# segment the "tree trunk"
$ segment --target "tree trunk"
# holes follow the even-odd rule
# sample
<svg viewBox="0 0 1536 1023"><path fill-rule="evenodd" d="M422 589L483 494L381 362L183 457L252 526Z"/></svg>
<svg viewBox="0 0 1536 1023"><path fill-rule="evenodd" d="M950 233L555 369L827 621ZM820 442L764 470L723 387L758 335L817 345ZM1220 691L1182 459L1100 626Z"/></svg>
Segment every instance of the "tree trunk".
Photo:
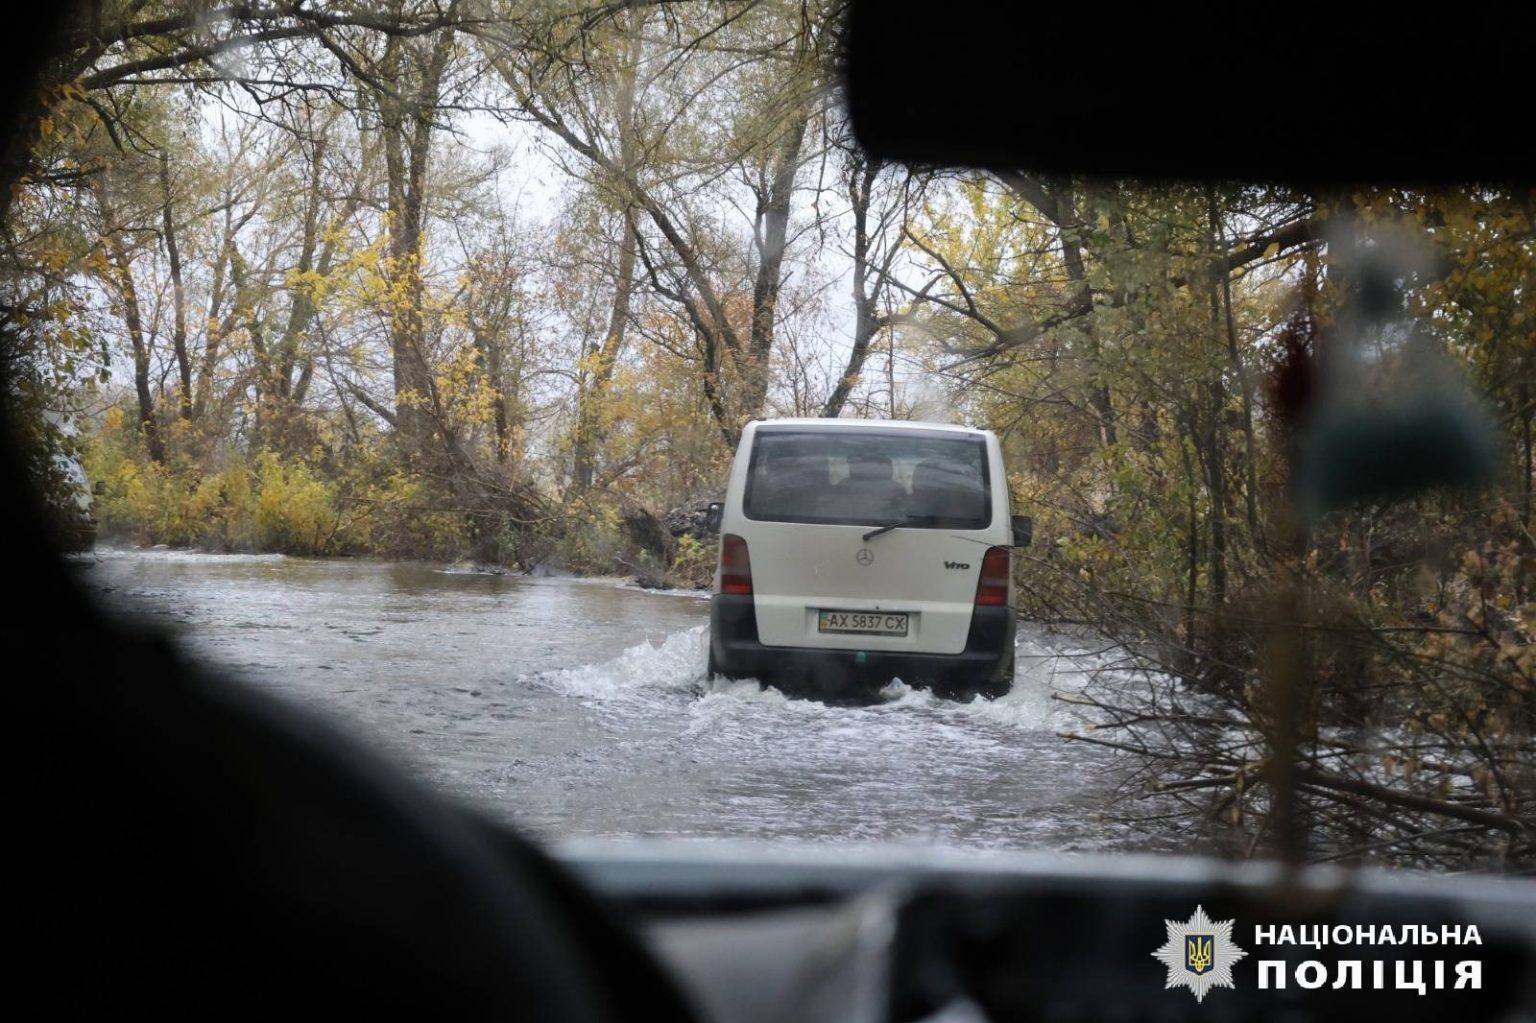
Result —
<svg viewBox="0 0 1536 1023"><path fill-rule="evenodd" d="M306 192L304 219L298 259L294 269L299 276L299 285L289 289L289 311L283 331L271 347L263 373L268 382L269 414L273 421L272 438L284 449L292 447L297 413L305 398L314 372L313 349L304 343L319 313L312 290L311 276L325 277L329 272L336 245L335 235L322 239L325 207L321 181L327 142L322 134L315 140ZM344 220L359 203L355 196L339 216Z"/></svg>
<svg viewBox="0 0 1536 1023"><path fill-rule="evenodd" d="M1218 270L1224 314L1227 354L1240 385L1245 477L1245 507L1250 539L1257 540L1259 527L1257 504L1258 491L1257 462L1257 448L1253 411L1255 400L1253 379L1246 369L1238 346L1231 294L1231 270L1222 264ZM1217 256L1226 252L1225 231L1218 210L1214 186L1207 186L1207 195L1213 243Z"/></svg>
<svg viewBox="0 0 1536 1023"><path fill-rule="evenodd" d="M573 488L579 492L589 490L594 483L596 452L603 440L602 408L614 370L623 347L630 311L636 264L633 210L626 208L623 215L623 231L615 280L615 291L606 334L601 344L590 353L590 364L581 394L573 453Z"/></svg>
<svg viewBox="0 0 1536 1023"><path fill-rule="evenodd" d="M434 433L432 379L427 356L422 268L426 185L436 110L442 78L452 48L452 32L441 32L423 56L414 47L427 45L425 41L390 38L382 66L386 77L398 83L398 92L377 92L388 184L389 243L387 271L391 286L390 340L395 403L395 429L410 455L423 454ZM408 56L418 56L415 67L406 67Z"/></svg>
<svg viewBox="0 0 1536 1023"><path fill-rule="evenodd" d="M214 265L206 319L207 325L199 375L197 379L193 413L195 418L202 418L211 403L214 378L219 358L224 325L218 317L224 300L226 266L234 257L233 208L226 207L219 255Z"/></svg>
<svg viewBox="0 0 1536 1023"><path fill-rule="evenodd" d="M759 259L754 279L752 316L741 413L746 418L756 418L763 410L766 400L779 299L783 283L783 265L794 180L799 167L800 155L809 118L809 110L803 110L775 148L767 176L766 188L759 192L755 233Z"/></svg>
<svg viewBox="0 0 1536 1023"><path fill-rule="evenodd" d="M143 432L148 453L153 462L166 462L166 453L156 418L154 398L150 382L150 351L144 332L141 308L132 272L131 261L120 235L113 229L105 235L114 286L121 305L133 352L135 389L138 405L138 422Z"/></svg>
<svg viewBox="0 0 1536 1023"><path fill-rule="evenodd" d="M493 409L493 429L494 457L497 464L503 466L509 462L510 452L509 396L503 393L504 364L502 346L497 339L486 336L484 332L476 330L473 335L482 360L486 377L499 394Z"/></svg>
<svg viewBox="0 0 1536 1023"><path fill-rule="evenodd" d="M613 116L619 147L617 192L626 196L621 212L620 246L614 280L614 294L605 336L590 354L583 376L573 448L572 487L579 493L591 489L595 476L596 453L603 441L603 409L611 379L623 348L629 318L636 267L636 212L628 197L626 183L635 177L637 159L634 117L636 69L642 54L640 44L641 12L632 12L622 66L617 70L613 100Z"/></svg>
<svg viewBox="0 0 1536 1023"><path fill-rule="evenodd" d="M1536 540L1532 533L1532 490L1536 477L1536 463L1533 459L1533 410L1530 389L1527 381L1521 381L1518 391L1518 401L1523 411L1521 417L1523 457L1524 469L1521 488L1521 519L1524 525L1523 534L1528 552L1536 547ZM1521 605L1525 602L1528 591L1527 576L1523 573L1515 573L1516 603Z"/></svg>
<svg viewBox="0 0 1536 1023"><path fill-rule="evenodd" d="M1201 456L1205 469L1211 509L1210 526L1210 579L1213 607L1218 609L1224 605L1227 593L1227 521L1228 491L1225 447L1222 436L1221 425L1226 398L1225 386L1215 360L1208 357L1205 361L1210 368L1210 376L1205 387L1208 405ZM1220 311L1219 291L1213 280L1210 292L1211 332L1219 331Z"/></svg>
<svg viewBox="0 0 1536 1023"><path fill-rule="evenodd" d="M759 260L754 278L752 316L741 414L745 419L760 416L766 402L779 298L784 281L783 268L794 183L799 170L805 136L814 109L808 93L795 96L789 113L779 124L789 123L772 149L770 161L758 185L754 236ZM802 20L795 44L794 61L795 73L789 88L797 91L813 73L815 41L812 25Z"/></svg>
<svg viewBox="0 0 1536 1023"><path fill-rule="evenodd" d="M1057 193L1059 242L1065 269L1073 291L1071 303L1072 312L1080 316L1090 375L1088 400L1097 420L1101 445L1110 446L1117 442L1116 414L1108 385L1098 378L1101 355L1092 317L1088 315L1092 309L1092 293L1087 277L1082 249L1076 233L1081 229L1076 208L1076 199L1070 183L1065 183Z"/></svg>
<svg viewBox="0 0 1536 1023"><path fill-rule="evenodd" d="M1197 478L1189 451L1194 431L1186 429L1191 438L1188 443L1180 439L1179 450L1187 484L1186 517L1187 525L1185 601L1181 616L1183 629L1176 663L1180 671L1189 672L1192 668L1197 632L1198 577L1200 558L1199 542L1200 536L1196 495Z"/></svg>
<svg viewBox="0 0 1536 1023"><path fill-rule="evenodd" d="M168 154L162 151L159 160L159 178L162 191L162 229L167 253L173 300L173 349L177 366L180 387L179 400L179 414L182 419L190 421L193 416L193 384L191 363L187 345L186 296L174 220Z"/></svg>
<svg viewBox="0 0 1536 1023"><path fill-rule="evenodd" d="M873 187L881 165L857 152L853 156L848 178L850 205L854 220L853 294L856 314L853 344L845 369L821 410L821 417L837 418L859 380L871 345L879 329L875 294L870 289L870 279L876 272L871 263L871 240L868 227L868 216ZM894 416L894 381L891 385L891 408Z"/></svg>

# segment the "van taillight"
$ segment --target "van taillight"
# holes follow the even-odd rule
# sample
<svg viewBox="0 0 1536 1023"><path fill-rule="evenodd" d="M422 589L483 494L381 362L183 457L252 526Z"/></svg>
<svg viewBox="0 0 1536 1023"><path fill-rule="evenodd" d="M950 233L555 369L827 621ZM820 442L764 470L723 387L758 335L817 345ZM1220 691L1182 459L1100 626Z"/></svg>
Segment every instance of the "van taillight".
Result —
<svg viewBox="0 0 1536 1023"><path fill-rule="evenodd" d="M740 535L726 534L721 537L721 589L723 593L749 595L753 593L750 559L746 542Z"/></svg>
<svg viewBox="0 0 1536 1023"><path fill-rule="evenodd" d="M982 560L980 577L976 593L975 604L985 606L1001 606L1007 604L1011 570L1010 549L1006 547L990 547Z"/></svg>

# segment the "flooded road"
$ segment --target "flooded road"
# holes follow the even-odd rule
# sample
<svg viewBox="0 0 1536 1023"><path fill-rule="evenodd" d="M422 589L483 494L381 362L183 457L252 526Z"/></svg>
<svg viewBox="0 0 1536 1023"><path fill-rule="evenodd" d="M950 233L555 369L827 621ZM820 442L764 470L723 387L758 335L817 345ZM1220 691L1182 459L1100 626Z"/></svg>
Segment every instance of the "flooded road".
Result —
<svg viewBox="0 0 1536 1023"><path fill-rule="evenodd" d="M939 842L985 848L1084 850L1146 848L1146 841L1108 820L1103 811L1118 768L1111 752L1056 737L1080 723L1051 693L1079 689L1093 661L1068 642L1021 623L1015 691L999 701L956 705L895 684L876 707L834 707L785 697L751 682L710 682L705 676L708 604L701 595L645 592L610 581L487 575L413 564L108 549L78 562L82 580L109 605L171 630L198 656L261 688L320 712L388 749L431 785L542 836L692 836Z"/></svg>

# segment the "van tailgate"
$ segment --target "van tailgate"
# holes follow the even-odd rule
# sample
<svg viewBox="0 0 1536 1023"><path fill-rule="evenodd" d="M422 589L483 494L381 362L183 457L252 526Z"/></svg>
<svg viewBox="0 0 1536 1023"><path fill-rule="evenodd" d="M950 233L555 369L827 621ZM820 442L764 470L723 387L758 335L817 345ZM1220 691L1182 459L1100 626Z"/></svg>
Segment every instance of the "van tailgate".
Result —
<svg viewBox="0 0 1536 1023"><path fill-rule="evenodd" d="M748 530L759 641L768 646L955 654L964 650L969 632L982 559L989 545L980 532L899 528L866 541L862 538L873 527L757 522ZM818 616L821 611L907 614L906 635L826 632L821 629Z"/></svg>

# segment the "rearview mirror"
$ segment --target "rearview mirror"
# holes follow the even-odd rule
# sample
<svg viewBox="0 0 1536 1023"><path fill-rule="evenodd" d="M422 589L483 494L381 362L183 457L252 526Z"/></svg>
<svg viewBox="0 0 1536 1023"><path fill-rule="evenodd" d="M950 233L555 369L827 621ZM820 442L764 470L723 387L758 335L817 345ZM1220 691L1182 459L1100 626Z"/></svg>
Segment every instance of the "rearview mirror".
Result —
<svg viewBox="0 0 1536 1023"><path fill-rule="evenodd" d="M711 532L718 532L721 526L723 515L723 502L711 502L707 507L704 523L706 529Z"/></svg>
<svg viewBox="0 0 1536 1023"><path fill-rule="evenodd" d="M1012 546L1017 547L1025 547L1030 545L1032 541L1032 517L1023 515L1016 515L1011 518L1012 528Z"/></svg>

